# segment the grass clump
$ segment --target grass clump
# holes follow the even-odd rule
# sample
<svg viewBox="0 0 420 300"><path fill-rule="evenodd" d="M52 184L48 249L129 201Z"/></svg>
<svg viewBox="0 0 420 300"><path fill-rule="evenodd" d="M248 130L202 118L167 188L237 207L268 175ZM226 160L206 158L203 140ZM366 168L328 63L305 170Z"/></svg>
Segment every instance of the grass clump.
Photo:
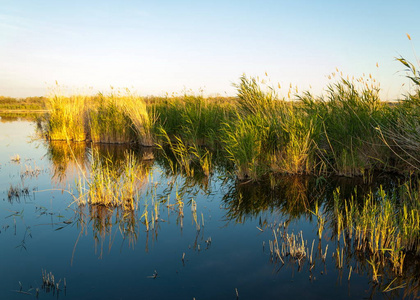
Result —
<svg viewBox="0 0 420 300"><path fill-rule="evenodd" d="M99 94L92 99L92 103L89 108L88 112L89 118L88 128L90 129L90 138L92 142L109 143L129 143L135 138L131 120L123 108L124 98L120 98L113 95L106 96Z"/></svg>
<svg viewBox="0 0 420 300"><path fill-rule="evenodd" d="M319 121L314 116L308 115L297 105L293 106L289 105L284 107L285 111L281 123L280 132L283 133L275 150L271 158L271 165L273 170L289 174L308 174L316 172L321 172L317 170L316 151L316 142L318 138L320 129Z"/></svg>
<svg viewBox="0 0 420 300"><path fill-rule="evenodd" d="M152 110L148 111L146 104L142 98L136 96L129 94L122 98L121 105L123 109L124 114L130 119L132 129L136 132L137 141L143 146L154 146L155 142L155 139L153 135L153 128L157 118L156 113Z"/></svg>
<svg viewBox="0 0 420 300"><path fill-rule="evenodd" d="M49 112L47 116L47 125L46 129L47 135L50 140L59 140L74 141L76 142L86 140L86 132L85 127L86 119L85 106L87 97L83 96L77 96L67 97L57 94L47 98L46 105Z"/></svg>
<svg viewBox="0 0 420 300"><path fill-rule="evenodd" d="M276 119L271 117L275 111L277 98L273 91L266 92L262 90L255 78L248 79L244 74L240 79L240 83L236 85L238 97L236 104L236 117L225 123L223 130L222 139L223 145L228 157L235 165L237 178L240 180L256 180L260 176L267 171L267 167L266 160L268 152L276 147L277 137L278 131L273 130L273 123L269 122Z"/></svg>
<svg viewBox="0 0 420 300"><path fill-rule="evenodd" d="M130 143L135 141L145 146L152 146L154 142L152 134L152 130L155 118L150 116L143 99L131 94L128 90L124 93L119 92L107 95L99 94L95 96L75 96L67 97L63 96L58 92L47 100L47 106L49 110L46 120L46 132L50 140L83 141L87 140L97 143Z"/></svg>
<svg viewBox="0 0 420 300"><path fill-rule="evenodd" d="M291 174L298 174L311 173L314 167L312 166L314 153L314 140L317 133L316 120L307 114L299 104L286 101L278 97L273 88L268 87L264 90L255 78L249 78L242 76L240 82L236 87L238 91L237 110L236 118L226 125L223 137L223 142L230 159L237 165L239 179L251 178L255 179L268 172L277 172Z"/></svg>
<svg viewBox="0 0 420 300"><path fill-rule="evenodd" d="M223 140L225 150L227 153L227 157L234 163L236 170L236 174L239 180L253 179L256 180L262 171L260 162L261 158L263 137L265 133L264 128L256 124L256 118L249 117L245 118L238 117L238 121L233 124L226 124Z"/></svg>

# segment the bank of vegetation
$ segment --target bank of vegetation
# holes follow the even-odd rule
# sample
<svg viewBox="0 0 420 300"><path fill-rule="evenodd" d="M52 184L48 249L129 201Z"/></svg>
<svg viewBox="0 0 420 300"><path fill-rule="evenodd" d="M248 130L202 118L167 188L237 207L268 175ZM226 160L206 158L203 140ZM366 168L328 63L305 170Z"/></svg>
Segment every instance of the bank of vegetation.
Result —
<svg viewBox="0 0 420 300"><path fill-rule="evenodd" d="M413 92L394 104L386 103L379 98L379 89L370 76L353 79L341 77L334 83L329 85L323 95L316 96L307 91L297 95L294 101L279 97L273 88L262 84L255 78L242 76L237 84L237 98L207 98L189 95L144 98L133 95L128 91L90 96L79 95L68 97L56 94L46 99L46 106L50 113L46 116L45 131L50 140L89 141L96 143L136 143L147 147L154 146L171 151L180 163L182 169L188 173L192 165L203 167L203 171L210 175L212 169L208 161L210 153L215 150L220 152L231 162L233 171L239 180L257 180L263 175L273 173L357 176L373 171L382 171L408 174L420 171L420 104L419 75L411 64L401 59L411 72L409 77L417 85Z"/></svg>
<svg viewBox="0 0 420 300"><path fill-rule="evenodd" d="M109 94L64 96L57 93L46 99L47 114L42 127L48 139L99 144L133 144L141 146L142 156L127 152L121 164L91 151L89 171L79 177L76 201L80 207L89 205L95 213L105 207L131 213L139 209L139 194L150 175L146 159L155 159L162 167L163 173L184 175L184 179L200 178L206 187L211 174L217 171L224 175L233 174L237 180L231 192L226 194L227 218L241 222L244 216L260 213L273 205L273 199L263 202L264 198L274 195L277 188L289 180L301 179L306 176L276 176L280 174L295 175L311 175L313 190L302 184L285 188L278 210L286 209L290 219L302 217L296 208L300 205L305 214L317 221L319 241L328 232L328 240L335 241L336 249L331 249L337 262L337 268L342 270L345 265L350 266L349 281L352 270L351 262L356 261L355 273L369 272L374 286L379 285L386 291L412 286L416 294L418 289L417 270L412 271L411 262L418 261L420 233L419 180L420 157L420 74L412 64L401 58L400 62L409 69L408 77L414 85L413 91L392 104L380 100L378 87L370 76L352 79L341 76L327 87L323 95L314 95L309 92L298 93L295 100L280 97L274 89L255 78L242 76L236 86L238 95L233 98L205 98L199 95L188 95L144 98L132 94L128 90ZM377 171L406 175L385 190L382 186L370 190L358 199L357 188L349 195L343 196L341 188L332 192L331 201L323 193L329 175L357 177L370 182ZM141 220L149 231L159 219L159 205L176 206L182 223L184 201L177 189L175 202L169 205L170 197L157 198L154 193L151 202L145 204ZM267 177L271 183L268 191L250 192L251 185L242 182L267 182ZM278 245L279 232L274 232L276 246L271 242L271 254L283 263L285 258ZM306 256L312 270L314 265L309 248L298 255L299 263ZM85 153L71 150L71 156L74 160ZM195 222L199 231L195 206L190 202ZM327 250L320 247L319 256L325 261ZM168 188L175 183L174 179L167 182ZM261 224L262 230L268 228L268 224Z"/></svg>
<svg viewBox="0 0 420 300"><path fill-rule="evenodd" d="M37 97L17 98L0 96L0 112L21 111L44 111L45 107L46 97Z"/></svg>

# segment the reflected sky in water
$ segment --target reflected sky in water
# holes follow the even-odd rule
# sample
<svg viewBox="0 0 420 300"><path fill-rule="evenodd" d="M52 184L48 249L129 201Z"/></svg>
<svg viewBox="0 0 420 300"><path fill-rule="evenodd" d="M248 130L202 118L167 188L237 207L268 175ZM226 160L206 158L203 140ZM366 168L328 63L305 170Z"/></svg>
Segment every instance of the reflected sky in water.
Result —
<svg viewBox="0 0 420 300"><path fill-rule="evenodd" d="M128 213L120 210L101 207L77 206L71 193L77 195L74 180L80 167L88 170L89 151L83 144L75 145L71 156L64 143L48 143L42 140L34 140L36 124L26 121L0 123L0 295L2 299L18 299L35 297L37 287L40 299L58 298L69 299L236 299L236 288L240 299L322 299L401 298L403 290L396 290L392 293L382 293L383 287L371 284L369 269L349 258L341 270L337 269L332 255L336 247L332 231L327 228L321 241L317 237L316 219L308 211L316 200L327 207L330 200L328 195L340 182L321 185L315 178L278 177L275 189L269 183L241 184L221 173L217 173L211 178L194 179L168 173L162 161L145 162L143 166L148 173L147 184L141 190L138 209ZM296 233L302 231L309 248L314 240L315 267L311 269L307 262L301 268L289 258L284 266L271 258L268 242L273 239L273 229L288 221L287 233ZM147 232L142 216L147 202L149 211L158 200L159 217ZM57 282L61 279L59 291L42 289L42 270L53 273ZM116 162L124 151L108 146L100 149L102 155L111 154ZM326 262L322 262L318 249L324 249L328 244L329 250ZM177 196L184 201L183 218L176 204ZM11 162L11 156L20 154L20 162ZM347 280L350 264L354 269L351 280ZM360 182L347 187L351 191L356 186L363 187ZM197 210L192 209L192 201L196 202ZM194 220L195 212L200 230Z"/></svg>

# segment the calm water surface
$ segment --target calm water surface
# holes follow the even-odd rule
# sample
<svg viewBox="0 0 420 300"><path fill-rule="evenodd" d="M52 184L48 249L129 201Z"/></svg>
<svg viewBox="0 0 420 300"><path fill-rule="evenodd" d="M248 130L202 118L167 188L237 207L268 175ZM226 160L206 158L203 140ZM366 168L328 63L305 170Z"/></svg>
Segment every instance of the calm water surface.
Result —
<svg viewBox="0 0 420 300"><path fill-rule="evenodd" d="M70 193L75 192L75 180L78 168L71 157L89 158L89 150L82 145L75 146L73 156L63 150L67 145L60 144L56 149L35 135L36 126L33 122L16 120L0 123L0 299L34 299L39 288L38 299L236 299L238 294L240 299L326 299L403 298L404 289L386 293L380 292L385 288L372 285L369 269L346 257L343 269L336 268L336 260L332 255L337 246L330 229L324 229L324 239L318 241L316 221L304 207L317 194L309 189L315 184L313 178L280 178L276 189L265 188L264 184L241 185L217 171L210 179L203 178L195 180L168 172L159 160L148 163L150 169L140 197L139 208L136 212L126 215L116 210L76 206ZM311 270L307 259L303 260L301 268L292 258L284 264L271 258L269 244L274 238L272 229L287 221L289 225L285 230L288 234L301 232L310 251L313 240L315 266ZM151 206L151 196L163 200L159 207L159 219L148 232L141 216L147 203ZM42 269L54 274L56 283L60 280L59 291L43 289ZM185 203L183 219L174 208L177 192ZM198 229L194 219L190 200L196 201ZM319 251L329 245L325 264L321 259ZM356 185L346 184L343 189L353 190ZM10 159L17 154L21 157L18 163ZM349 282L348 278L350 265L354 269ZM334 190L336 182L326 189Z"/></svg>

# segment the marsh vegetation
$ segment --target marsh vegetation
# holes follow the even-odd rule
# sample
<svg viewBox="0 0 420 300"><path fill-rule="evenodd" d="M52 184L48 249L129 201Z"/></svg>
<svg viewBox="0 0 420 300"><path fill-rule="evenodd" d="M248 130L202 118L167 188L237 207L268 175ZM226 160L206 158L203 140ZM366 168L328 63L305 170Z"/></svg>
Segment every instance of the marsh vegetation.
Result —
<svg viewBox="0 0 420 300"><path fill-rule="evenodd" d="M29 97L20 99L16 98L0 96L0 112L9 111L23 111L27 112L32 111L45 111L45 101L46 101L45 97Z"/></svg>
<svg viewBox="0 0 420 300"><path fill-rule="evenodd" d="M419 294L420 190L419 171L420 101L417 72L409 62L402 60L411 72L408 77L416 84L413 92L400 101L391 104L380 101L376 84L370 76L354 79L339 77L319 97L307 92L295 95L295 100L279 97L280 91L258 79L242 76L237 84L237 98L205 98L200 95L189 95L140 98L127 90L92 96L79 95L67 97L57 92L46 99L48 114L32 123L4 118L0 124L8 132L16 131L14 126L30 126L34 132L29 144L6 136L1 150L5 158L0 163L4 199L0 213L0 237L6 240L0 249L5 257L11 258L6 267L16 271L10 276L0 276L0 291L12 290L11 298L29 294L37 297L49 292L79 298L138 296L139 285L145 298L163 298L175 295L179 298L272 298L273 294L287 297L308 297L307 292L325 298L416 298ZM69 284L55 279L52 274L60 274ZM208 282L214 283L220 290L209 289ZM35 281L42 269L42 284Z"/></svg>
<svg viewBox="0 0 420 300"><path fill-rule="evenodd" d="M199 165L208 176L211 172L208 158L215 150L233 165L231 169L239 181L258 180L266 174L303 174L321 176L333 174L341 176L359 176L376 171L404 174L417 174L420 169L418 154L420 147L420 105L418 84L412 94L406 95L404 99L391 104L380 100L378 85L371 76L349 79L337 74L337 80L328 86L323 95L315 96L308 92L296 94L294 100L278 96L278 90L255 78L242 76L236 85L237 98L205 98L199 95L190 95L142 98L134 95L128 90L107 95L65 97L57 94L47 98L48 113L43 128L50 140L85 141L96 143L133 143L143 146L152 146L171 149L185 172L190 173L194 165ZM412 65L401 58L402 63L410 67L413 74L408 76L414 83L418 83L418 75Z"/></svg>

